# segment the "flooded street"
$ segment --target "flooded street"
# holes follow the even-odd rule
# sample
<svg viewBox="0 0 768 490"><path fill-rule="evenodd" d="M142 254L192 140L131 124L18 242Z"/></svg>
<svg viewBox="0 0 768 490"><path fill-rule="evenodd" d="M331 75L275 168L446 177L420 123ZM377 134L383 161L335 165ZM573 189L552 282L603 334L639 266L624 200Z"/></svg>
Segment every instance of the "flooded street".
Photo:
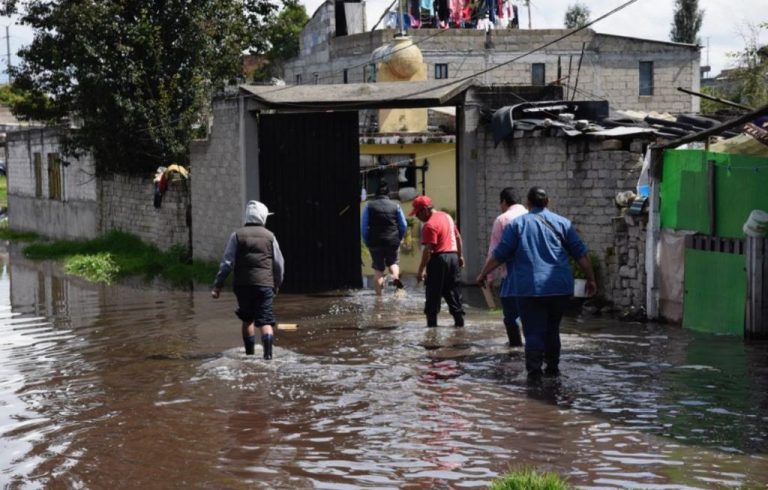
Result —
<svg viewBox="0 0 768 490"><path fill-rule="evenodd" d="M11 488L484 488L493 478L513 467L530 466L559 472L581 489L765 488L768 483L768 345L746 345L738 338L698 334L672 326L647 325L594 318L564 320L562 378L535 389L526 386L521 349L509 349L499 315L470 307L465 329L452 328L444 309L438 329L424 328L422 289L409 284L407 297L376 299L371 290L311 296L280 295L275 306L280 321L300 324L297 331L278 331L273 362L243 356L232 292L213 302L205 286L194 292L125 285L106 287L63 276L53 265L28 262L15 252L5 261L0 284L0 483Z"/></svg>

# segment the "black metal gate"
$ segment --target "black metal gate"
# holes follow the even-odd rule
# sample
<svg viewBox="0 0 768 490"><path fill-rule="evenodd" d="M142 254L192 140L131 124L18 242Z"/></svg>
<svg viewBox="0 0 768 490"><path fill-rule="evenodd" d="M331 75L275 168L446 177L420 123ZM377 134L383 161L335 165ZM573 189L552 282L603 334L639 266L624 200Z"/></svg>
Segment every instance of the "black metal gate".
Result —
<svg viewBox="0 0 768 490"><path fill-rule="evenodd" d="M358 288L362 286L360 240L360 191L358 121L358 112L333 112L329 113L301 113L261 114L259 121L259 175L261 200L276 214L268 220L268 228L275 233L286 260L286 275L283 290L287 292L314 292L345 288Z"/></svg>

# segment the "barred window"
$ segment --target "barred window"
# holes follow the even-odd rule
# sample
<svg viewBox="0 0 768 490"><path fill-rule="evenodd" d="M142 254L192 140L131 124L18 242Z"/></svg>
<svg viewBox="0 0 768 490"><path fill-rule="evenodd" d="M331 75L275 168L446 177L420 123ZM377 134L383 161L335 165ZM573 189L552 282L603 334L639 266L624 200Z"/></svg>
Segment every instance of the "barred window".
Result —
<svg viewBox="0 0 768 490"><path fill-rule="evenodd" d="M653 96L653 80L654 76L653 61L641 61L639 64L639 96Z"/></svg>

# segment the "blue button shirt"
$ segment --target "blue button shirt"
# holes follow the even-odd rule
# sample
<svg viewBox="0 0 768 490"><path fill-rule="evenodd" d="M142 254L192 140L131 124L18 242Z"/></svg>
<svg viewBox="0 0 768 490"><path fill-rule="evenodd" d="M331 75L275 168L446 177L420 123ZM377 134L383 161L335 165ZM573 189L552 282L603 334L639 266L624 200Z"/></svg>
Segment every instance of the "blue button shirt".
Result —
<svg viewBox="0 0 768 490"><path fill-rule="evenodd" d="M499 244L493 251L494 258L499 262L506 263L507 277L502 286L500 296L549 296L573 294L574 284L573 276L569 261L569 255L577 259L587 254L587 248L581 240L569 220L544 208L532 208L527 215L520 216L505 227ZM541 220L547 220L558 233L560 237Z"/></svg>

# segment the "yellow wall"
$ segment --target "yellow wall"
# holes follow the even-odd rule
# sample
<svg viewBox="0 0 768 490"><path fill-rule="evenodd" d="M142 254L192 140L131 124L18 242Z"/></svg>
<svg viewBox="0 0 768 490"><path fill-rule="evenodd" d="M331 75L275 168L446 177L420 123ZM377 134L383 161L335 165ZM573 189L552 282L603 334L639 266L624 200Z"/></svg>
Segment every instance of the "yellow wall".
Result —
<svg viewBox="0 0 768 490"><path fill-rule="evenodd" d="M416 154L416 166L422 166L425 157L429 162L429 169L425 174L425 186L426 194L432 199L435 209L449 211L455 215L456 206L456 163L455 144L398 144L390 145L360 144L360 155L395 154ZM419 228L417 218L407 216L411 209L411 202L405 202L400 204L408 220L416 224L415 229L409 226L410 239L406 238L400 252L400 264L402 272L416 274L421 255L419 247ZM370 267L370 258L365 250L363 257L363 274L372 275L373 271ZM416 177L417 192L421 193L421 172L417 172ZM367 202L361 202L361 211Z"/></svg>

